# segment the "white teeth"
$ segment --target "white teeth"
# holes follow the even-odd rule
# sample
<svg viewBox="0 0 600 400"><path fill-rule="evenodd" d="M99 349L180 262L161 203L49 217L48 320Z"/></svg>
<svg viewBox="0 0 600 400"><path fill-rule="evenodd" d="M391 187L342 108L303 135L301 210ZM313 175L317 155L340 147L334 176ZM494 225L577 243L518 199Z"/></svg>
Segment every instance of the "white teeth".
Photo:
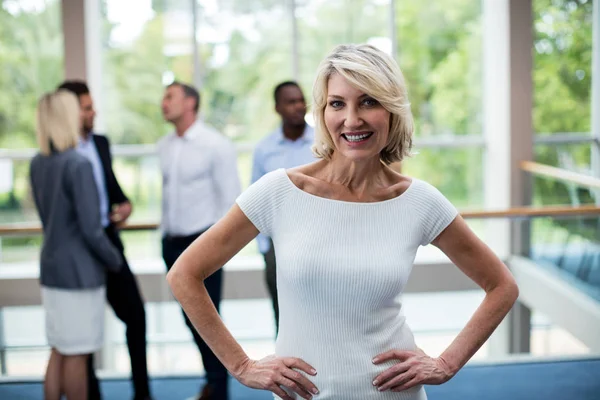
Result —
<svg viewBox="0 0 600 400"><path fill-rule="evenodd" d="M368 137L371 134L367 134L351 135L345 134L346 137L348 141L355 142L360 141Z"/></svg>

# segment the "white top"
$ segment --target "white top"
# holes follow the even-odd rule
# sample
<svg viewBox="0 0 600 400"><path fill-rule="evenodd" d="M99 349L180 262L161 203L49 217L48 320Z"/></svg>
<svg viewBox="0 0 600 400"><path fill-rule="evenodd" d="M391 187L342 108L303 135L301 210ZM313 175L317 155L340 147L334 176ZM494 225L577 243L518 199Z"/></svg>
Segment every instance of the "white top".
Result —
<svg viewBox="0 0 600 400"><path fill-rule="evenodd" d="M215 130L200 121L196 121L180 138L174 132L162 138L157 144L163 180L162 211L161 230L163 235L186 236L202 231L219 220L234 203L240 192L240 186L235 148L230 140Z"/></svg>
<svg viewBox="0 0 600 400"><path fill-rule="evenodd" d="M277 283L279 296L280 324L276 347L276 355L302 358L317 370L317 377L309 377L321 391L314 399L375 400L423 400L427 398L422 387L398 393L378 391L371 383L379 373L395 363L375 366L371 361L374 356L390 349L416 349L413 334L405 322L400 299L410 275L418 246L430 244L454 219L458 212L439 191L424 181L413 179L408 189L400 196L384 201L369 203L350 202L328 199L307 193L295 186L283 168L266 175L246 190L236 201L259 231L273 238L277 262Z"/></svg>

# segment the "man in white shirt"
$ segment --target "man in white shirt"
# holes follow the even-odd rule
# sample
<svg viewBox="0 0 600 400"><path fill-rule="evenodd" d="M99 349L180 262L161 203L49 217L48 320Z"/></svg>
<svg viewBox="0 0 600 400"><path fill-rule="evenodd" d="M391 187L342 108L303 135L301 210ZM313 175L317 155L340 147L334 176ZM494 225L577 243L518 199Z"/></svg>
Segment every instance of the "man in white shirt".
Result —
<svg viewBox="0 0 600 400"><path fill-rule="evenodd" d="M184 250L198 237L221 218L234 203L240 192L240 187L235 149L231 141L212 128L197 119L200 102L200 97L197 90L186 84L175 82L167 87L162 102L162 111L164 119L174 125L175 131L161 139L158 144L158 150L163 180L162 217L161 225L163 258L169 270ZM196 331L184 312L185 321L189 328L201 354L206 374L207 383L195 399L204 400L227 400L227 371ZM215 306L219 311L222 283L222 268L205 280L206 288Z"/></svg>

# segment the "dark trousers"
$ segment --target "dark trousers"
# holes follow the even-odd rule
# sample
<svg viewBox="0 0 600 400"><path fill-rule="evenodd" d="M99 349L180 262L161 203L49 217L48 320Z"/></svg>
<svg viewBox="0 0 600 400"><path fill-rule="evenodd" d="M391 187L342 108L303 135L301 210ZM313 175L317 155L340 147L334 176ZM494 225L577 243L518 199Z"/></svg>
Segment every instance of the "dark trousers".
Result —
<svg viewBox="0 0 600 400"><path fill-rule="evenodd" d="M207 383L213 390L211 399L220 400L227 400L228 386L227 382L228 374L227 370L200 336L185 313L183 312L185 322L192 334L194 340L200 352L205 370ZM164 261L169 271L177 259L190 244L205 231L197 233L187 236L165 236L162 241L162 251ZM218 311L220 305L222 289L222 270L219 269L204 281L209 296Z"/></svg>
<svg viewBox="0 0 600 400"><path fill-rule="evenodd" d="M279 316L278 295L277 290L276 267L276 260L274 246L271 240L269 251L263 255L266 267L265 270L265 278L267 286L272 302L273 312L274 310L276 332L278 332L279 322Z"/></svg>
<svg viewBox="0 0 600 400"><path fill-rule="evenodd" d="M134 390L134 399L139 400L150 397L147 367L146 344L146 325L144 304L135 278L130 269L124 255L124 267L117 273L107 272L106 288L107 300L118 318L126 325L126 339L131 362L132 379ZM101 398L98 381L94 371L93 355L88 360L88 391L90 400L97 400ZM124 248L117 231L110 225L105 231L110 240L123 254Z"/></svg>

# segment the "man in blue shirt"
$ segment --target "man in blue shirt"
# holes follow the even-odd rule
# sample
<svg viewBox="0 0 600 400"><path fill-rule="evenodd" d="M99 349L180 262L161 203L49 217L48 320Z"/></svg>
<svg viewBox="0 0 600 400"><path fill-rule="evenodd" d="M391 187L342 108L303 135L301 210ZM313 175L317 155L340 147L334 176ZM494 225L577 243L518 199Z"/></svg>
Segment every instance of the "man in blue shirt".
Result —
<svg viewBox="0 0 600 400"><path fill-rule="evenodd" d="M306 106L305 98L298 84L292 81L286 81L277 85L274 91L275 111L281 116L282 125L257 144L253 157L252 182L256 181L265 174L280 168L288 169L315 161L311 149L314 139L314 130L305 122ZM257 239L259 248L264 257L266 267L265 278L272 301L277 331L279 323L279 313L276 280L276 264L274 247L270 238L260 234Z"/></svg>

